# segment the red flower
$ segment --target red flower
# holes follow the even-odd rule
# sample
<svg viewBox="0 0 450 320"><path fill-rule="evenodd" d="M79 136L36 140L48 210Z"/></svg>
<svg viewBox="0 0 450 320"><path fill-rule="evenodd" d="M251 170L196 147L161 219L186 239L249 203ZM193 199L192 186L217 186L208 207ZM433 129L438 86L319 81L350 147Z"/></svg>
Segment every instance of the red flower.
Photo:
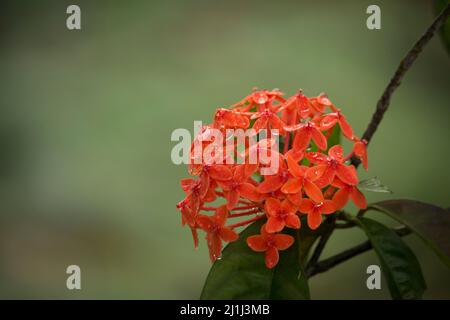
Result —
<svg viewBox="0 0 450 320"><path fill-rule="evenodd" d="M344 164L343 149L341 145L334 145L328 152L328 156L318 152L310 152L306 154L307 159L313 163L318 164L318 170L323 170L323 174L319 179L315 181L316 185L322 188L331 183L336 175L343 181L351 185L355 185L358 184L358 179L355 171L354 171Z"/></svg>
<svg viewBox="0 0 450 320"><path fill-rule="evenodd" d="M312 107L319 113L324 113L326 107L334 108L332 103L329 99L327 95L325 93L321 93L319 96L310 98L309 100Z"/></svg>
<svg viewBox="0 0 450 320"><path fill-rule="evenodd" d="M368 164L367 145L367 141L363 140L357 140L354 145L353 150L354 155L360 159L367 172L368 169Z"/></svg>
<svg viewBox="0 0 450 320"><path fill-rule="evenodd" d="M324 93L310 98L299 92L286 100L279 90L260 90L253 92L230 109L220 108L216 110L212 124L203 126L191 146L190 153L189 173L197 179L183 179L180 183L187 196L176 206L181 212L182 224L190 227L196 247L198 243L197 229L201 228L205 231L211 259L215 260L221 255L222 241L234 241L239 237L235 230L261 219L267 219L260 234L248 238L247 243L255 251L265 252L267 268L272 268L279 262L278 250L284 250L293 244L294 238L288 235L277 233L286 228L301 228L300 212L306 214L308 227L315 230L321 223L323 214L330 214L344 207L351 198L360 209L367 206L364 196L358 189L358 177L355 167L345 163L353 156L359 158L366 169L368 164L367 143L355 136L345 118ZM336 125L340 126L343 135L354 142L353 150L344 157L342 145L333 146L326 152L329 145L327 141ZM278 129L282 136L268 132L266 137L241 130L232 134L226 129L249 129L257 131L264 129ZM216 198L225 198L226 204L219 206L215 205ZM225 226L227 219L243 219ZM308 152L311 145L318 147L319 152ZM284 142L283 150L279 150L278 139ZM221 137L216 134L221 132L225 137ZM212 216L204 213L215 212ZM243 140L240 132L244 132Z"/></svg>
<svg viewBox="0 0 450 320"><path fill-rule="evenodd" d="M293 143L293 149L297 151L301 151L306 149L309 146L311 139L315 142L318 148L322 150L327 150L327 140L320 130L320 127L315 123L311 121L306 121L308 122L303 122L293 126L285 127L285 130L289 132L297 131Z"/></svg>
<svg viewBox="0 0 450 320"><path fill-rule="evenodd" d="M207 233L206 238L210 254L211 261L215 261L216 259L220 257L222 248L222 240L228 242L234 241L238 239L238 234L231 229L225 226L226 221L228 216L228 212L226 206L222 206L218 208L213 216L199 215L196 220L198 226L202 229Z"/></svg>
<svg viewBox="0 0 450 320"><path fill-rule="evenodd" d="M189 206L186 200L184 200L177 204L177 208L181 211L182 217L182 224L183 226L187 223L190 227L194 243L194 247L197 248L198 246L198 239L197 228L196 219L198 215L198 212L194 212Z"/></svg>
<svg viewBox="0 0 450 320"><path fill-rule="evenodd" d="M268 215L268 219L266 227L267 232L272 233L278 232L282 230L285 226L296 229L300 229L300 218L296 215L297 207L290 202L290 201L286 199L282 202L275 198L268 198L265 202L266 211Z"/></svg>
<svg viewBox="0 0 450 320"><path fill-rule="evenodd" d="M217 181L218 184L224 189L225 193L225 197L227 201L227 208L230 210L234 208L238 202L240 197L242 197L252 201L257 202L260 200L260 194L256 190L255 186L247 181L257 167L243 164L235 167L234 170L232 179L225 181ZM253 170L248 170L248 168L253 168Z"/></svg>
<svg viewBox="0 0 450 320"><path fill-rule="evenodd" d="M265 252L265 262L266 266L270 269L276 266L279 260L279 255L278 251L287 249L294 243L294 239L292 236L284 234L270 234L266 231L266 227L264 224L261 228L261 234L248 237L247 242L248 246L253 250L257 252Z"/></svg>
<svg viewBox="0 0 450 320"><path fill-rule="evenodd" d="M207 183L201 179L197 180L191 179L181 179L181 185L182 189L186 192L186 199L190 202L190 207L194 212L198 212L202 200L206 195L208 191L209 186L209 182Z"/></svg>
<svg viewBox="0 0 450 320"><path fill-rule="evenodd" d="M354 137L353 130L339 110L337 112L331 113L328 114L323 117L320 123L320 126L322 130L327 130L333 127L334 127L338 122L340 126L345 137L346 137L351 140Z"/></svg>
<svg viewBox="0 0 450 320"><path fill-rule="evenodd" d="M308 215L307 220L308 226L313 230L318 228L322 221L322 214L333 214L336 210L336 206L332 200L325 200L322 202L317 203L309 199L303 199L303 200L298 210L303 213Z"/></svg>
<svg viewBox="0 0 450 320"><path fill-rule="evenodd" d="M312 182L316 180L323 174L325 168L324 166L318 167L308 167L299 165L298 163L292 156L288 155L287 159L289 171L293 177L288 180L282 187L281 191L288 194L299 194L300 192L300 197L303 190L309 197L315 201L320 202L324 200L324 198L321 189Z"/></svg>
<svg viewBox="0 0 450 320"><path fill-rule="evenodd" d="M273 192L279 189L283 186L284 182L285 184L291 176L283 159L280 159L277 173L273 175L268 175L264 176L264 181L260 183L258 187L257 186L257 191L260 193L268 193Z"/></svg>
<svg viewBox="0 0 450 320"><path fill-rule="evenodd" d="M308 118L311 114L311 105L308 98L300 92L290 98L286 100L287 101L283 104L282 109L286 109L290 111L294 111L303 119L304 119Z"/></svg>
<svg viewBox="0 0 450 320"><path fill-rule="evenodd" d="M332 186L339 188L339 190L335 192L332 199L336 206L336 209L342 209L347 203L350 198L351 198L357 207L363 209L367 208L367 203L365 197L361 192L356 186L347 184L338 178L335 178L333 182L332 181ZM353 170L355 170L353 166Z"/></svg>
<svg viewBox="0 0 450 320"><path fill-rule="evenodd" d="M267 104L271 102L275 99L281 102L285 102L285 98L282 98L283 93L277 90L267 91L269 90L259 90L261 91L256 91L251 94L247 96L239 102L232 106L235 107L240 107L240 110L245 112L251 110L254 106L258 106L258 111Z"/></svg>
<svg viewBox="0 0 450 320"><path fill-rule="evenodd" d="M216 111L214 118L214 127L219 129L226 128L236 128L247 129L250 124L248 117L236 111L222 108L221 108Z"/></svg>
<svg viewBox="0 0 450 320"><path fill-rule="evenodd" d="M251 119L257 119L254 124L252 128L257 132L258 132L263 129L269 129L269 123L271 128L272 129L276 129L278 130L280 134L285 132L284 131L284 124L282 120L280 119L276 113L268 108L264 110L265 111L254 113L251 117Z"/></svg>

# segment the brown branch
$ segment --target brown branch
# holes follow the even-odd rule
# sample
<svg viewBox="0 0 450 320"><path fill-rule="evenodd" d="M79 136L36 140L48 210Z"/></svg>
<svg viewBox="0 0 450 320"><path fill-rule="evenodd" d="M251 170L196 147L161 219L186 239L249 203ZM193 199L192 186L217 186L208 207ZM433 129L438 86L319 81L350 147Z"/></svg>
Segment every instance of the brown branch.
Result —
<svg viewBox="0 0 450 320"><path fill-rule="evenodd" d="M321 261L312 266L307 274L308 278L313 276L317 274L325 272L334 267L358 255L368 251L372 249L372 244L368 240L360 244L344 251L331 257ZM411 230L404 226L397 228L393 229L398 235L402 237L411 233Z"/></svg>
<svg viewBox="0 0 450 320"><path fill-rule="evenodd" d="M410 68L423 49L433 37L438 29L442 26L446 19L450 14L450 3L436 18L434 21L426 31L410 50L401 62L378 102L376 108L371 120L362 137L364 139L369 143L372 138L389 106L392 94L400 86L401 81L405 74ZM352 157L352 163L357 167L360 163L359 159Z"/></svg>

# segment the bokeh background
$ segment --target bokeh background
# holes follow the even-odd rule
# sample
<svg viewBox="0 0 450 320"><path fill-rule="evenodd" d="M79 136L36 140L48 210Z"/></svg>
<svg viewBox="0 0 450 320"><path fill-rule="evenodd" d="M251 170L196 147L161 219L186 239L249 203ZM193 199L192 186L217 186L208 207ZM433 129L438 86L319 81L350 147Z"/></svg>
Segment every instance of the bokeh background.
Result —
<svg viewBox="0 0 450 320"><path fill-rule="evenodd" d="M193 120L209 122L216 107L233 104L253 88L279 88L291 95L300 87L310 96L326 91L334 102L342 108L357 133L362 133L370 118L376 102L402 57L431 22L434 15L432 1L199 1L65 1L2 1L0 22L0 298L94 298L183 299L198 298L210 265L204 240L198 250L194 250L189 230L181 228L176 204L183 196L178 180L187 176L186 167L171 164L171 132L176 128L193 129ZM449 207L449 107L450 59L437 36L431 42L407 75L393 98L391 107L370 145L370 171L362 177L378 176L395 194L366 194L370 201L386 198L413 198ZM318 299L381 299L390 297L385 282L381 291L368 291L365 285L367 265L378 262L371 251L311 280L312 297ZM405 240L411 244L422 265L428 287L425 299L450 298L450 271L413 235ZM330 255L365 240L361 231L336 231L324 256ZM79 4L82 12L82 31L66 30L66 9L69 4ZM82 274L82 291L66 290L66 266L79 264ZM382 29L374 32L366 28L366 7L375 3L381 7Z"/></svg>

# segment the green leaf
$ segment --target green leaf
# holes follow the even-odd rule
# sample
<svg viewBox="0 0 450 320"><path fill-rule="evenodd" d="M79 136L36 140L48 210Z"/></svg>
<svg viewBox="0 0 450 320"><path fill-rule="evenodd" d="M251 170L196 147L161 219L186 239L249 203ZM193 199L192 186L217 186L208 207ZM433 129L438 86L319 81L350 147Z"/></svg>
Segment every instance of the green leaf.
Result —
<svg viewBox="0 0 450 320"><path fill-rule="evenodd" d="M368 210L373 209L387 214L394 219L405 225L415 233L428 245L432 248L446 265L450 267L450 239L449 235L450 229L450 211L427 203L412 200L401 199L397 200L389 200L376 203L369 206Z"/></svg>
<svg viewBox="0 0 450 320"><path fill-rule="evenodd" d="M341 130L339 126L337 125L335 125L332 132L330 136L327 140L327 151L332 147L336 145L341 143Z"/></svg>
<svg viewBox="0 0 450 320"><path fill-rule="evenodd" d="M411 250L394 231L376 221L366 218L361 217L357 219L359 225L365 232L379 258L382 270L386 278L391 295L393 299L420 299L425 291L426 287L419 262Z"/></svg>
<svg viewBox="0 0 450 320"><path fill-rule="evenodd" d="M264 260L264 253L259 253L255 252L248 247L246 241L247 237L251 235L258 234L264 221L257 221L245 229L240 235L238 240L227 245L223 251L222 258L214 263L207 278L200 299L309 299L309 289L306 277L303 271L303 267L300 263L302 253L298 238L299 231L290 229L286 233L295 237L297 241L288 249L280 252L280 259L278 265L272 269L267 269Z"/></svg>
<svg viewBox="0 0 450 320"><path fill-rule="evenodd" d="M442 41L446 47L446 48L449 54L450 52L450 18L447 18L447 19L442 26L440 30L440 34ZM449 0L435 0L435 10L436 14L439 14L450 2Z"/></svg>

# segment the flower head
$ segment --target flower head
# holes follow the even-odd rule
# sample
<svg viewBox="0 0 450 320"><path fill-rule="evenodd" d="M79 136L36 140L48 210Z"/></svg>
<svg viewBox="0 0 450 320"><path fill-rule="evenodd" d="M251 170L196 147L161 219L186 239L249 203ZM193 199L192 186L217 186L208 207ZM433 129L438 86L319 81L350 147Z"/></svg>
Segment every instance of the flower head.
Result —
<svg viewBox="0 0 450 320"><path fill-rule="evenodd" d="M367 142L358 138L342 113L324 93L310 98L300 91L287 99L280 90L255 90L230 108L217 108L211 124L203 126L191 146L190 153L189 174L193 177L181 180L181 186L186 196L177 206L181 213L181 224L190 228L196 247L198 243L198 229L205 232L211 260L214 261L220 257L223 243L238 240L237 230L258 220L265 220L261 233L246 239L250 249L265 253L267 268L273 268L279 261L278 251L288 249L294 242L294 238L281 232L287 228L303 228L318 229L324 216L340 211L350 199L360 208L366 208L365 196L357 189L358 177L355 167L347 162L353 157L359 157L367 171L368 163ZM343 137L353 143L352 151L345 155L343 146L327 140L336 126L340 127ZM233 132L251 130L241 142ZM301 225L300 214L306 215L307 225ZM241 219L233 224L228 221L237 218ZM226 138L217 140L218 133ZM282 151L278 147L279 143L283 145Z"/></svg>

